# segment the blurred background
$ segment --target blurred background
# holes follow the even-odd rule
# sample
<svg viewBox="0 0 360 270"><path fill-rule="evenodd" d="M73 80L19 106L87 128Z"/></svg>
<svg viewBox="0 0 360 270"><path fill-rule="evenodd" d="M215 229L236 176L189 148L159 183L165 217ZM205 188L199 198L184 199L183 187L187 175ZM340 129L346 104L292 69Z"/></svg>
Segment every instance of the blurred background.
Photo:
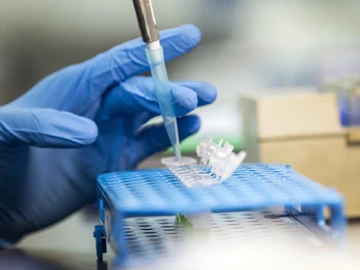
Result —
<svg viewBox="0 0 360 270"><path fill-rule="evenodd" d="M199 110L203 120L202 132L183 144L183 148L193 149L200 136L212 132L229 140L240 148L242 144L241 135L242 127L238 102L233 97L245 93L274 93L300 87L319 86L329 77L358 72L360 68L360 18L358 14L360 6L359 1L313 0L298 1L278 0L260 0L256 1L244 0L152 0L159 28L164 29L188 23L196 24L203 32L203 39L199 47L188 55L169 64L169 77L173 80L191 79L208 81L216 86L219 92L219 101L213 106ZM83 61L118 44L140 36L131 0L33 0L23 1L1 0L0 21L0 104L7 103L26 91L46 75L70 64ZM225 117L232 121L222 121Z"/></svg>
<svg viewBox="0 0 360 270"><path fill-rule="evenodd" d="M233 143L237 149L243 147L243 111L240 105L240 95L271 95L321 89L326 82L343 75L360 74L360 1L352 0L206 0L152 0L158 27L164 29L190 23L199 27L203 34L202 42L193 52L168 64L170 80L199 80L211 82L218 90L218 100L214 105L196 110L203 122L200 133L182 143L183 151L193 151L200 137L213 133ZM116 45L139 36L139 31L131 0L30 0L24 1L0 0L0 105L7 103L24 93L45 76L65 66L83 61ZM94 253L92 230L97 218L89 220L76 213L61 224L27 238L20 247L31 248L35 245L45 250L77 250ZM350 227L350 242L358 247L360 240L359 222ZM360 217L359 193L350 182L349 189L356 192L356 217ZM106 269L95 265L93 253L87 262L94 265L85 269ZM75 264L83 264L82 257L76 257ZM313 162L306 155L306 167ZM302 145L292 152L301 154ZM66 261L69 256L66 252L61 262ZM327 163L324 172L332 166ZM275 153L269 159L274 160Z"/></svg>

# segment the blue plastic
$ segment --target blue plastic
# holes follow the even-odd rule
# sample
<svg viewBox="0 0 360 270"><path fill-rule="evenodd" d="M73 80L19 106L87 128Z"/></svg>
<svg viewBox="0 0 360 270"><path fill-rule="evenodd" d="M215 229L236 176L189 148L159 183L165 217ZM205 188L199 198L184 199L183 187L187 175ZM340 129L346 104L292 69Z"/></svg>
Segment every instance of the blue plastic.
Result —
<svg viewBox="0 0 360 270"><path fill-rule="evenodd" d="M208 187L188 188L168 169L157 169L110 173L98 176L99 203L101 211L105 211L105 219L106 237L116 250L120 252L122 262L126 262L130 254L126 241L126 218L134 217L169 216L182 213L210 211L214 213L265 210L274 207L283 207L289 215L296 216L300 222L312 224L320 230L326 225L322 214L325 207L329 207L331 214L331 236L339 239L343 236L345 229L345 219L343 213L343 198L335 190L326 188L310 180L292 169L288 165L270 164L246 164L239 167L230 179L221 184ZM297 210L300 205L301 211Z"/></svg>
<svg viewBox="0 0 360 270"><path fill-rule="evenodd" d="M181 160L181 156L179 138L178 130L177 121L175 114L174 106L167 72L165 63L165 59L162 46L155 50L146 50L146 53L157 95L157 100L159 104L164 124L165 127L176 156L179 161Z"/></svg>
<svg viewBox="0 0 360 270"><path fill-rule="evenodd" d="M360 124L360 95L356 94L358 95L353 94L353 95L347 93L339 92L338 95L337 99L340 121L342 126L346 127L359 126Z"/></svg>
<svg viewBox="0 0 360 270"><path fill-rule="evenodd" d="M95 238L96 246L96 250L97 258L101 260L103 258L103 254L107 252L106 240L105 235L104 227L100 225L96 225L95 228L95 232L94 230L93 237Z"/></svg>

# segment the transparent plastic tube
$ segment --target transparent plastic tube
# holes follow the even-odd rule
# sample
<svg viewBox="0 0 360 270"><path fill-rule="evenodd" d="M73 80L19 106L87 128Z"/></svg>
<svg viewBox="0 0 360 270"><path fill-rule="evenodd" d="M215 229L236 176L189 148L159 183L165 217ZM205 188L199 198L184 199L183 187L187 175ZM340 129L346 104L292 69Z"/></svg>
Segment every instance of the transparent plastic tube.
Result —
<svg viewBox="0 0 360 270"><path fill-rule="evenodd" d="M180 161L181 156L178 131L177 122L175 115L172 96L171 92L166 68L164 58L163 50L161 46L153 50L146 49L146 53L147 57L150 67L153 79L160 108L164 124L172 146L174 150L176 158Z"/></svg>

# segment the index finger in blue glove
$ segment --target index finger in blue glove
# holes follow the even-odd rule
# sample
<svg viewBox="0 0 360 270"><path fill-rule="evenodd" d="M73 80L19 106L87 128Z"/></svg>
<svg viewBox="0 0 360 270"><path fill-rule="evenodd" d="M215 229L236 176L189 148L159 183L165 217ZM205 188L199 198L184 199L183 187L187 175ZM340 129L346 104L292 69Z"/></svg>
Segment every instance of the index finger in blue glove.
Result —
<svg viewBox="0 0 360 270"><path fill-rule="evenodd" d="M87 76L89 79L94 91L104 91L120 82L121 82L135 75L141 74L149 70L149 66L147 62L145 51L145 43L139 38L136 39L115 47L106 52L99 55L87 62L85 62L87 67ZM190 51L197 46L201 38L201 34L198 28L192 25L184 25L179 27L162 31L160 33L161 41L164 51L165 61L169 61Z"/></svg>
<svg viewBox="0 0 360 270"><path fill-rule="evenodd" d="M111 119L118 117L129 115L135 115L145 111L156 115L160 115L160 110L153 81L151 77L142 77L138 76L129 79L119 85L113 89L105 96L102 109L103 111L104 119L110 118ZM176 116L182 116L192 111L199 105L201 106L212 103L216 99L217 91L213 86L205 82L190 82L170 83L173 99L173 103Z"/></svg>

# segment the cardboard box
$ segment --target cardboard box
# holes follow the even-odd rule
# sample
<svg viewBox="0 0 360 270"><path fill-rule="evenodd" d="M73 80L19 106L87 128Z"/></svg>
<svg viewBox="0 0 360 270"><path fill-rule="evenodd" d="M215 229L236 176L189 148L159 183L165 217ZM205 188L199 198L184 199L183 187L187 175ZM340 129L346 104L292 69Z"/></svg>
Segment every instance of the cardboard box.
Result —
<svg viewBox="0 0 360 270"><path fill-rule="evenodd" d="M312 179L328 187L334 187L345 196L347 217L355 218L360 217L360 134L359 129L347 129L342 127L340 123L336 95L331 93L314 93L301 93L278 96L260 97L250 97L242 98L242 104L244 127L244 139L245 147L249 154L247 160L252 162L259 161L269 163L282 163L289 164L296 170Z"/></svg>

